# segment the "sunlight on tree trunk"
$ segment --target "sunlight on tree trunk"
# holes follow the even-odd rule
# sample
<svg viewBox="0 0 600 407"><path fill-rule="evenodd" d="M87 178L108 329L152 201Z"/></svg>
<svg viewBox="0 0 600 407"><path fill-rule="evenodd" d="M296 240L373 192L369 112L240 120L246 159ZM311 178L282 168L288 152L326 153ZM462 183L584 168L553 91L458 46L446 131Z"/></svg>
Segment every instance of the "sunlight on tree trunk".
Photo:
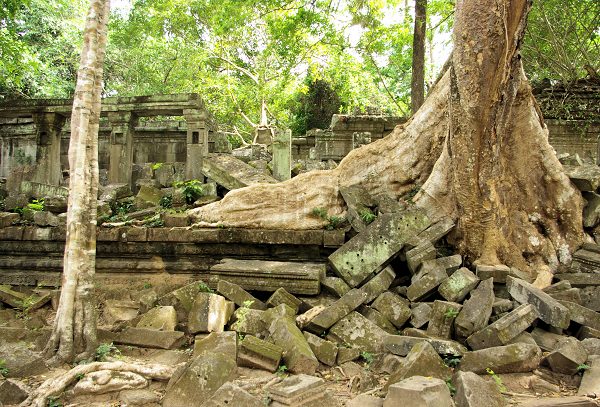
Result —
<svg viewBox="0 0 600 407"><path fill-rule="evenodd" d="M567 263L573 251L583 240L581 195L570 182L548 141L548 133L522 68L518 50L531 4L528 0L463 0L457 3L454 37L455 49L450 67L434 87L421 107L408 122L398 127L387 137L352 151L335 170L310 172L276 185L256 185L229 192L222 201L190 211L192 216L200 224L286 229L310 229L323 226L326 222L310 214L315 207L327 208L330 215L340 215L346 210L338 187L360 184L373 194L385 193L398 198L417 186L422 188L413 200L434 220L447 215L458 221L450 240L470 263L502 263L535 273L556 269L560 263Z"/></svg>
<svg viewBox="0 0 600 407"><path fill-rule="evenodd" d="M106 29L109 12L109 0L91 0L84 35L84 41L73 104L71 120L71 135L69 149L70 183L67 219L67 230L60 302L51 336L44 353L51 363L69 362L89 357L94 354L96 346L96 317L95 300L93 296L96 246L96 209L98 185L98 136L101 98L103 67L106 45Z"/></svg>
<svg viewBox="0 0 600 407"><path fill-rule="evenodd" d="M424 84L425 58L426 21L426 16L427 0L415 0L415 16L413 40L412 74L411 79L411 107L412 113L416 112L424 102L425 96Z"/></svg>

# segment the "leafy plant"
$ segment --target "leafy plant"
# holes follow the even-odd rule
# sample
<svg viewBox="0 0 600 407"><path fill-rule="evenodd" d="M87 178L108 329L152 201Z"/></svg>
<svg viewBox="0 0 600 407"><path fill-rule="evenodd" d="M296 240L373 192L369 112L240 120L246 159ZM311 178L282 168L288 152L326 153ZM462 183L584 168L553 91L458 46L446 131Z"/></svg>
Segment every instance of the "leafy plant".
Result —
<svg viewBox="0 0 600 407"><path fill-rule="evenodd" d="M453 396L455 395L457 390L453 383L451 378L447 378L445 381L446 384L450 392L451 396Z"/></svg>
<svg viewBox="0 0 600 407"><path fill-rule="evenodd" d="M27 206L27 208L33 211L43 211L44 209L44 199L42 198L40 199L33 199Z"/></svg>
<svg viewBox="0 0 600 407"><path fill-rule="evenodd" d="M164 226L164 222L161 218L159 214L157 214L152 216L145 219L144 218L144 222L143 226L149 228L159 227L163 227Z"/></svg>
<svg viewBox="0 0 600 407"><path fill-rule="evenodd" d="M584 363L577 366L577 373L579 374L583 374L586 370L590 369L590 366Z"/></svg>
<svg viewBox="0 0 600 407"><path fill-rule="evenodd" d="M505 392L508 390L507 389L502 380L491 368L486 368L486 372L490 375L496 384L500 392Z"/></svg>
<svg viewBox="0 0 600 407"><path fill-rule="evenodd" d="M160 169L163 165L163 163L159 162L152 164L152 170L156 170Z"/></svg>
<svg viewBox="0 0 600 407"><path fill-rule="evenodd" d="M326 209L321 207L316 207L312 209L311 214L324 220L327 220L328 218L328 213Z"/></svg>
<svg viewBox="0 0 600 407"><path fill-rule="evenodd" d="M363 221L367 224L369 224L373 222L377 217L370 209L366 208L359 212L359 215Z"/></svg>
<svg viewBox="0 0 600 407"><path fill-rule="evenodd" d="M85 375L82 373L78 373L76 376L76 380L79 381L84 378Z"/></svg>
<svg viewBox="0 0 600 407"><path fill-rule="evenodd" d="M285 365L280 365L277 370L276 373L276 374L281 375L286 375L287 373L288 367Z"/></svg>
<svg viewBox="0 0 600 407"><path fill-rule="evenodd" d="M455 355L451 355L446 357L443 359L445 365L451 368L456 368L460 362L460 356Z"/></svg>
<svg viewBox="0 0 600 407"><path fill-rule="evenodd" d="M173 201L172 195L165 195L160 199L159 204L161 207L167 209L172 208L172 199Z"/></svg>
<svg viewBox="0 0 600 407"><path fill-rule="evenodd" d="M187 204L191 204L199 198L201 197L203 191L202 184L198 179L194 179L187 181L183 181L174 182L173 186L177 188L181 188Z"/></svg>
<svg viewBox="0 0 600 407"><path fill-rule="evenodd" d="M444 316L447 318L455 318L459 315L459 311L457 309L453 308L448 308L444 314Z"/></svg>
<svg viewBox="0 0 600 407"><path fill-rule="evenodd" d="M374 356L373 354L369 352L363 351L360 355L363 360L368 364L366 365L370 365L372 364L374 360Z"/></svg>
<svg viewBox="0 0 600 407"><path fill-rule="evenodd" d="M344 224L346 220L344 217L334 216L329 216L327 210L321 207L316 207L312 209L311 214L322 219L327 221L328 223L325 228L328 230L336 229L340 227Z"/></svg>
<svg viewBox="0 0 600 407"><path fill-rule="evenodd" d="M53 397L49 397L47 401L47 407L62 407L63 405L59 400L58 398Z"/></svg>
<svg viewBox="0 0 600 407"><path fill-rule="evenodd" d="M200 292L214 293L214 289L213 291L206 283L202 281L198 281L197 283L197 287Z"/></svg>
<svg viewBox="0 0 600 407"><path fill-rule="evenodd" d="M143 289L148 289L152 288L152 284L148 282L146 282L145 284L144 282Z"/></svg>
<svg viewBox="0 0 600 407"><path fill-rule="evenodd" d="M103 343L98 346L95 353L95 361L104 361L110 356L116 357L120 357L121 353L112 342L110 343Z"/></svg>
<svg viewBox="0 0 600 407"><path fill-rule="evenodd" d="M9 373L9 369L6 366L6 362L4 359L0 359L0 377L7 377Z"/></svg>

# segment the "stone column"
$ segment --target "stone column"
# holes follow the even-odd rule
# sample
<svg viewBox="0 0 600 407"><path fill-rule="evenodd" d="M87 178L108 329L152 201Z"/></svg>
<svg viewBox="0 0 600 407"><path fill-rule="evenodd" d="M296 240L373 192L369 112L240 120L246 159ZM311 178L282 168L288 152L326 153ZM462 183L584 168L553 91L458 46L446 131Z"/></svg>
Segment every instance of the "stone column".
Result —
<svg viewBox="0 0 600 407"><path fill-rule="evenodd" d="M291 178L291 149L292 135L291 130L286 130L284 131L277 131L272 144L273 156L273 177L280 181L284 181Z"/></svg>
<svg viewBox="0 0 600 407"><path fill-rule="evenodd" d="M34 113L33 118L36 129L36 138L37 146L35 175L33 181L53 185L59 185L62 179L62 175L60 159L61 133L66 120L65 116L55 113Z"/></svg>
<svg viewBox="0 0 600 407"><path fill-rule="evenodd" d="M202 159L208 155L209 151L208 135L209 131L207 127L207 115L205 111L200 109L184 109L183 114L187 122L186 164L185 175L186 179L198 179L203 181L204 177L202 173Z"/></svg>
<svg viewBox="0 0 600 407"><path fill-rule="evenodd" d="M137 124L138 119L136 115L131 112L126 111L124 112L108 112L108 118L111 128L108 177L109 183L125 183L131 186L132 176L133 152L133 145L134 129Z"/></svg>

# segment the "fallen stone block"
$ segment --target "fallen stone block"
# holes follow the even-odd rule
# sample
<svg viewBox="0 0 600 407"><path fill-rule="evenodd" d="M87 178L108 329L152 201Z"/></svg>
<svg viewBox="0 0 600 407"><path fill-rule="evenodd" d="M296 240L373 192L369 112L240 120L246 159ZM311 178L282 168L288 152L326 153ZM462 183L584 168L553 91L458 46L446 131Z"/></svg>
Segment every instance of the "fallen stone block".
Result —
<svg viewBox="0 0 600 407"><path fill-rule="evenodd" d="M193 357L200 357L204 352L217 353L222 353L231 357L235 358L237 353L237 333L233 331L228 331L226 332L212 332L207 336L203 338L196 336L194 343L193 353Z"/></svg>
<svg viewBox="0 0 600 407"><path fill-rule="evenodd" d="M397 328L383 315L375 309L368 306L362 306L358 307L358 312L362 315L381 328L385 331L391 334L397 334L398 332Z"/></svg>
<svg viewBox="0 0 600 407"><path fill-rule="evenodd" d="M264 332L267 330L267 324L265 316L265 311L263 311L241 307L235 311L232 317L233 322L230 324L230 328L243 335L252 335L262 337Z"/></svg>
<svg viewBox="0 0 600 407"><path fill-rule="evenodd" d="M412 274L416 273L421 265L424 261L429 260L435 259L437 253L436 249L431 242L425 240L424 242L406 252L406 262L409 270Z"/></svg>
<svg viewBox="0 0 600 407"><path fill-rule="evenodd" d="M585 326L582 326L579 331L578 330L577 337L578 339L583 340L587 338L595 338L600 339L600 330Z"/></svg>
<svg viewBox="0 0 600 407"><path fill-rule="evenodd" d="M555 350L558 346L559 342L565 338L565 336L546 331L540 328L536 327L531 333L537 345L544 351L549 352Z"/></svg>
<svg viewBox="0 0 600 407"><path fill-rule="evenodd" d="M44 360L40 354L27 348L25 343L21 342L9 343L3 341L0 345L0 360L4 361L3 366L8 372L6 377L13 378L25 377L32 376L44 373L48 371L47 367Z"/></svg>
<svg viewBox="0 0 600 407"><path fill-rule="evenodd" d="M190 333L207 332L222 332L233 311L231 306L228 305L228 301L222 296L215 294L202 292L197 294L189 314L187 328Z"/></svg>
<svg viewBox="0 0 600 407"><path fill-rule="evenodd" d="M350 400L346 403L346 407L382 407L383 405L384 399L370 395L366 394L361 394Z"/></svg>
<svg viewBox="0 0 600 407"><path fill-rule="evenodd" d="M429 322L430 315L432 307L429 303L417 303L411 310L411 316L410 323L413 327L418 328L422 327Z"/></svg>
<svg viewBox="0 0 600 407"><path fill-rule="evenodd" d="M448 277L445 268L434 263L429 263L432 265L423 265L419 273L419 278L414 280L408 288L407 291L407 298L412 302L416 302L421 301L436 291L439 285Z"/></svg>
<svg viewBox="0 0 600 407"><path fill-rule="evenodd" d="M491 347L504 345L509 343L531 325L539 316L537 309L532 304L523 304L515 309L492 324L473 334L467 338L467 342L472 349L477 350Z"/></svg>
<svg viewBox="0 0 600 407"><path fill-rule="evenodd" d="M553 299L557 300L561 300L573 302L578 304L582 304L581 294L579 288L571 288L571 289L558 292L549 294Z"/></svg>
<svg viewBox="0 0 600 407"><path fill-rule="evenodd" d="M493 304L492 309L492 314L494 315L498 315L504 313L509 312L514 309L514 305L513 301L506 299L496 298Z"/></svg>
<svg viewBox="0 0 600 407"><path fill-rule="evenodd" d="M357 185L347 187L341 186L339 189L342 196L347 205L347 217L353 229L358 232L361 232L366 229L367 224L363 218L366 217L362 214L372 214L371 208L377 205L368 192L364 187Z"/></svg>
<svg viewBox="0 0 600 407"><path fill-rule="evenodd" d="M365 292L359 289L352 289L333 304L325 309L313 318L306 327L307 331L320 335L341 319L360 306L365 301L366 297Z"/></svg>
<svg viewBox="0 0 600 407"><path fill-rule="evenodd" d="M263 310L267 310L267 305L253 296L237 284L234 284L224 280L219 280L217 288L217 292L240 307L244 307L252 309Z"/></svg>
<svg viewBox="0 0 600 407"><path fill-rule="evenodd" d="M357 312L353 311L330 328L326 338L340 344L346 344L353 348L368 352L375 353L381 352L384 347L383 342L385 337L389 336L389 334L362 315Z"/></svg>
<svg viewBox="0 0 600 407"><path fill-rule="evenodd" d="M27 295L17 291L11 289L11 287L7 285L0 285L0 302L3 302L14 308L23 309L25 308L25 304L28 298Z"/></svg>
<svg viewBox="0 0 600 407"><path fill-rule="evenodd" d="M160 218L163 222L164 227L169 227L167 228L176 227L187 227L190 222L189 217L187 213L172 213L164 212L160 214Z"/></svg>
<svg viewBox="0 0 600 407"><path fill-rule="evenodd" d="M304 332L304 335L313 352L319 361L324 364L330 366L334 366L336 363L338 351L337 345L330 341L326 340L308 332Z"/></svg>
<svg viewBox="0 0 600 407"><path fill-rule="evenodd" d="M588 357L587 352L581 343L576 338L567 337L558 343L557 348L545 357L545 359L552 371L569 375L573 375L577 373L580 366L584 365Z"/></svg>
<svg viewBox="0 0 600 407"><path fill-rule="evenodd" d="M268 391L273 402L270 406L294 406L325 405L322 399L326 396L325 393L326 388L324 379L304 374L289 376L282 381L270 387Z"/></svg>
<svg viewBox="0 0 600 407"><path fill-rule="evenodd" d="M134 204L137 209L145 209L151 207L155 207L159 205L161 200L162 196L160 189L152 187L148 185L142 185L139 190L134 200Z"/></svg>
<svg viewBox="0 0 600 407"><path fill-rule="evenodd" d="M461 302L466 298L467 294L477 286L480 280L476 275L466 268L463 267L456 271L449 277L438 287L438 291L443 298L451 302Z"/></svg>
<svg viewBox="0 0 600 407"><path fill-rule="evenodd" d="M18 222L20 219L20 215L17 213L4 212L0 212L0 228L11 226L14 222Z"/></svg>
<svg viewBox="0 0 600 407"><path fill-rule="evenodd" d="M476 276L482 280L493 278L494 283L506 283L506 280L509 275L511 270L508 266L499 264L501 265L476 265Z"/></svg>
<svg viewBox="0 0 600 407"><path fill-rule="evenodd" d="M453 220L449 217L445 217L428 227L427 229L419 233L417 237L419 240L423 240L435 243L445 236L454 228L455 224Z"/></svg>
<svg viewBox="0 0 600 407"><path fill-rule="evenodd" d="M586 338L581 341L581 343L585 349L589 356L590 355L600 355L600 339L594 338Z"/></svg>
<svg viewBox="0 0 600 407"><path fill-rule="evenodd" d="M539 318L543 321L550 325L558 328L565 329L569 326L570 322L568 309L552 297L541 290L522 280L508 276L507 281L507 287L511 297L521 304L530 304L534 306L539 313Z"/></svg>
<svg viewBox="0 0 600 407"><path fill-rule="evenodd" d="M359 358L361 353L360 349L354 348L342 347L338 347L338 352L336 362L337 365L341 365L347 362L353 361Z"/></svg>
<svg viewBox="0 0 600 407"><path fill-rule="evenodd" d="M24 401L28 396L32 390L22 382L10 379L0 381L0 405L17 405Z"/></svg>
<svg viewBox="0 0 600 407"><path fill-rule="evenodd" d="M302 301L297 298L288 292L284 288L280 288L275 291L267 301L266 304L271 307L275 307L281 304L284 304L288 306L293 309L295 314L297 314Z"/></svg>
<svg viewBox="0 0 600 407"><path fill-rule="evenodd" d="M163 331L174 331L177 324L177 315L173 306L159 306L151 309L146 313L142 315L136 327L152 329Z"/></svg>
<svg viewBox="0 0 600 407"><path fill-rule="evenodd" d="M561 305L569 311L565 314L573 321L585 326L598 330L600 330L600 313L591 310L585 307L575 303L566 301L560 301Z"/></svg>
<svg viewBox="0 0 600 407"><path fill-rule="evenodd" d="M162 403L162 407L181 407L200 406L224 384L233 379L236 371L236 364L235 359L222 353L216 353L206 352L202 357L194 358L183 367L177 370L167 385L165 394Z"/></svg>
<svg viewBox="0 0 600 407"><path fill-rule="evenodd" d="M277 183L277 180L265 174L259 170L251 166L229 154L210 154L202 159L202 166L201 170L203 174L228 190L232 190L259 183Z"/></svg>
<svg viewBox="0 0 600 407"><path fill-rule="evenodd" d="M598 188L600 184L600 168L596 165L589 164L578 166L564 165L563 167L566 174L577 188L581 191L595 192Z"/></svg>
<svg viewBox="0 0 600 407"><path fill-rule="evenodd" d="M166 294L158 299L158 304L165 306L173 306L177 314L178 323L187 322L189 313L191 310L197 294L203 290L208 288L204 282L198 281L179 288Z"/></svg>
<svg viewBox="0 0 600 407"><path fill-rule="evenodd" d="M453 382L456 388L456 392L454 396L456 407L502 407L507 406L507 402L499 391L498 387L495 382L485 380L476 374L471 372L465 372L459 371L453 378Z"/></svg>
<svg viewBox="0 0 600 407"><path fill-rule="evenodd" d="M414 376L403 380L390 386L382 407L393 407L401 405L408 406L431 407L454 407L454 405L449 389L444 380L437 378L418 376Z"/></svg>
<svg viewBox="0 0 600 407"><path fill-rule="evenodd" d="M366 298L364 302L366 304L371 302L382 293L388 289L395 278L396 274L390 265L386 267L362 286L361 288L366 294Z"/></svg>
<svg viewBox="0 0 600 407"><path fill-rule="evenodd" d="M158 331L153 329L128 327L117 335L114 342L118 344L129 345L141 347L157 348L162 349L174 349L179 347L185 343L185 336L184 332L176 331Z"/></svg>
<svg viewBox="0 0 600 407"><path fill-rule="evenodd" d="M399 296L388 291L386 291L377 297L373 302L371 306L378 311L397 328L400 329L411 316L411 311L406 301L401 299Z"/></svg>
<svg viewBox="0 0 600 407"><path fill-rule="evenodd" d="M459 356L468 352L467 348L457 342L448 340L444 340L433 338L398 335L389 335L384 340L385 349L389 352L401 356L406 356L415 345L422 342L428 342L439 355L454 355Z"/></svg>
<svg viewBox="0 0 600 407"><path fill-rule="evenodd" d="M346 284L344 280L338 277L325 277L321 283L324 289L337 297L341 297L349 291L350 291L350 287Z"/></svg>
<svg viewBox="0 0 600 407"><path fill-rule="evenodd" d="M352 287L356 287L380 270L401 250L406 241L429 226L429 220L421 211L407 211L401 214L382 214L362 232L351 239L329 257L330 264L338 276L342 278Z"/></svg>
<svg viewBox="0 0 600 407"><path fill-rule="evenodd" d="M597 402L587 397L573 396L566 396L559 398L550 396L546 398L542 398L535 400L527 401L520 404L520 407L597 407Z"/></svg>
<svg viewBox="0 0 600 407"><path fill-rule="evenodd" d="M481 281L476 289L472 290L470 294L470 298L464 302L461 311L454 322L456 335L459 339L465 339L474 333L484 328L487 324L491 315L493 306L495 299L493 279L489 279Z"/></svg>
<svg viewBox="0 0 600 407"><path fill-rule="evenodd" d="M283 352L283 348L275 344L265 341L253 336L247 335L241 342L237 357L237 362L239 366L262 369L271 372L275 372L279 367Z"/></svg>
<svg viewBox="0 0 600 407"><path fill-rule="evenodd" d="M583 376L578 390L576 395L583 396L595 396L600 393L600 355L591 355L587 364L588 368L583 371Z"/></svg>
<svg viewBox="0 0 600 407"><path fill-rule="evenodd" d="M430 319L427 330L428 335L445 339L450 339L454 321L459 314L462 305L453 302L439 301L434 301L430 315Z"/></svg>
<svg viewBox="0 0 600 407"><path fill-rule="evenodd" d="M133 195L129 185L130 184L123 183L119 184L110 184L99 188L98 200L113 203L118 200L129 197Z"/></svg>
<svg viewBox="0 0 600 407"><path fill-rule="evenodd" d="M383 389L389 389L391 385L402 381L413 376L421 376L432 377L444 380L452 376L451 369L447 367L439 355L427 341L423 341L414 345L406 357L402 365L399 369L391 374Z"/></svg>
<svg viewBox="0 0 600 407"><path fill-rule="evenodd" d="M541 350L537 346L521 343L517 343L504 346L494 347L475 351L464 354L459 366L460 371L469 371L478 374L485 374L488 367L496 373L515 373L530 372L538 368L542 355Z"/></svg>
<svg viewBox="0 0 600 407"><path fill-rule="evenodd" d="M600 252L598 249L598 245L588 245L583 248L575 252L572 257L572 261L570 265L570 272L575 273L597 273L598 268L600 268Z"/></svg>
<svg viewBox="0 0 600 407"><path fill-rule="evenodd" d="M270 325L268 329L270 336L270 340L284 349L283 359L290 372L297 373L314 374L319 363L302 333L297 327L294 321L288 317L280 317L275 319Z"/></svg>
<svg viewBox="0 0 600 407"><path fill-rule="evenodd" d="M600 273L589 273L558 273L553 276L560 281L567 281L574 287L579 287L600 286Z"/></svg>
<svg viewBox="0 0 600 407"><path fill-rule="evenodd" d="M240 387L232 383L224 383L201 407L233 407L237 406L242 407L263 407L264 403L259 399Z"/></svg>

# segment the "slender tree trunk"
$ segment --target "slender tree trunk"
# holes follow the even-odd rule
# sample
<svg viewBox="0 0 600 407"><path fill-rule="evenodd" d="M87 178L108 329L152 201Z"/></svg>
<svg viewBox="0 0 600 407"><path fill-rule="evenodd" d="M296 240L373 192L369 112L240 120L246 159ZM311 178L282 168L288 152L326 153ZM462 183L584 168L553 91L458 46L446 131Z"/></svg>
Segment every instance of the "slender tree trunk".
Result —
<svg viewBox="0 0 600 407"><path fill-rule="evenodd" d="M413 115L420 107L424 101L425 95L424 91L425 61L426 20L426 16L427 0L415 0L415 16L413 40L412 76L411 79L411 107Z"/></svg>
<svg viewBox="0 0 600 407"><path fill-rule="evenodd" d="M470 263L504 264L537 274L543 272L546 277L561 264L570 262L570 253L580 245L583 239L581 195L570 182L548 141L548 132L523 71L518 50L531 4L530 0L458 0L457 5L454 38L455 48L450 67L431 91L424 103L408 122L399 126L387 137L352 151L335 170L310 172L279 184L257 185L232 191L219 202L193 210L192 215L200 224L273 228L312 229L326 223L310 214L314 207L328 208L330 216L343 214L346 208L339 194L339 186L362 185L373 194L386 194L399 198L415 187L421 188L413 200L434 220L446 215L456 220L457 226L449 238Z"/></svg>
<svg viewBox="0 0 600 407"><path fill-rule="evenodd" d="M106 30L109 13L109 0L91 0L84 35L84 41L73 105L71 120L71 136L69 148L70 181L65 252L60 301L51 337L45 349L46 356L50 358L52 363L67 362L89 357L96 351L96 311L94 294L94 282L96 243L96 209L98 185L98 137L104 56L106 47Z"/></svg>

